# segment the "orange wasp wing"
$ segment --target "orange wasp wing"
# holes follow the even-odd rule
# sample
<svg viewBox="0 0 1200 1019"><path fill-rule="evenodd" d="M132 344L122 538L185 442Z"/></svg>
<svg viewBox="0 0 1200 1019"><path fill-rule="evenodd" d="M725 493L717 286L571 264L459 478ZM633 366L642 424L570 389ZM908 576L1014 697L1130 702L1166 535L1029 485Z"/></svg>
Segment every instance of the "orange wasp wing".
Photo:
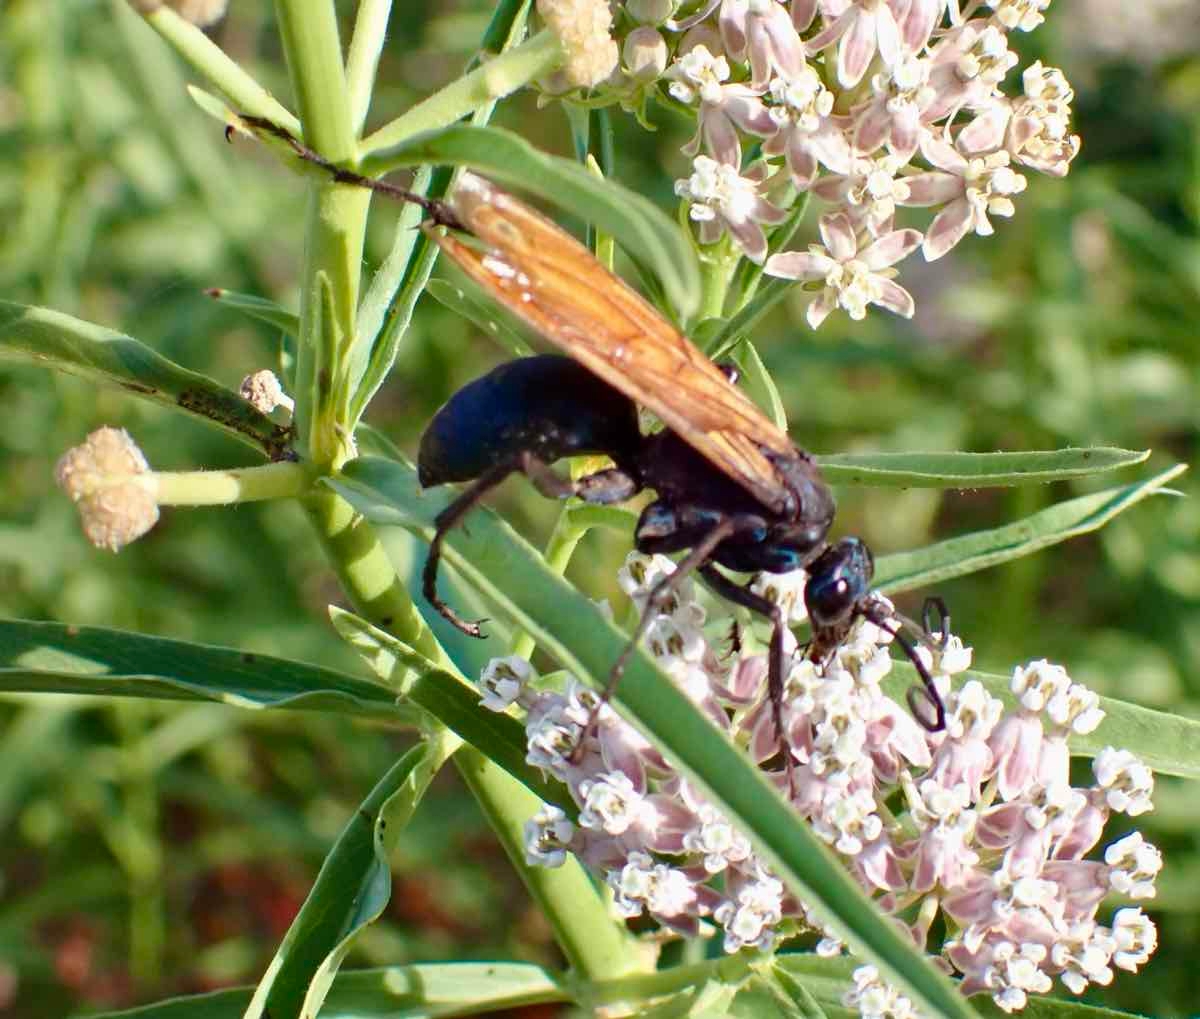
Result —
<svg viewBox="0 0 1200 1019"><path fill-rule="evenodd" d="M487 246L483 252L451 235L428 231L446 254L495 299L614 388L657 415L662 422L774 512L780 512L790 495L764 451L794 458L797 447L716 366L636 292L598 262L589 250L551 221L483 179L465 174L451 204L465 228Z"/></svg>

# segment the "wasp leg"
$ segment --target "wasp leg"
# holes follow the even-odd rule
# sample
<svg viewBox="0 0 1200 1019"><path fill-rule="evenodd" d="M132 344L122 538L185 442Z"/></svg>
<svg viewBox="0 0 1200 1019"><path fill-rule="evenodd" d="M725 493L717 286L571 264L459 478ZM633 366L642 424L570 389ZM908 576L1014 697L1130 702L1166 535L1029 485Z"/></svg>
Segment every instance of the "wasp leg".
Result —
<svg viewBox="0 0 1200 1019"><path fill-rule="evenodd" d="M711 564L706 564L698 570L706 583L719 595L727 600L768 618L773 625L768 660L768 695L771 707L772 719L784 758L788 788L794 796L794 758L783 720L785 669L785 641L786 623L781 608L770 600L733 582Z"/></svg>
<svg viewBox="0 0 1200 1019"><path fill-rule="evenodd" d="M471 622L461 618L437 593L437 576L445 537L486 494L514 473L525 473L540 492L550 498L561 498L574 493L574 485L558 476L542 461L528 452L522 452L491 467L435 517L435 535L431 542L423 573L423 593L427 601L447 620L468 636L483 638L481 625L486 619Z"/></svg>
<svg viewBox="0 0 1200 1019"><path fill-rule="evenodd" d="M647 603L637 627L610 671L606 684L590 714L589 720L582 732L577 752L581 750L587 737L594 729L600 710L611 700L630 658L662 606L690 574L704 565L721 542L738 533L763 528L764 522L756 515L744 514L722 518L695 543L687 556L678 563L674 571L656 584L647 597Z"/></svg>
<svg viewBox="0 0 1200 1019"><path fill-rule="evenodd" d="M426 599L443 617L467 635L482 638L481 624L487 620L471 622L463 619L437 594L437 577L444 538L486 494L514 473L524 473L543 497L561 499L575 494L587 501L602 504L622 501L639 491L641 487L633 477L618 469L608 469L572 482L559 476L543 461L528 451L523 451L510 458L498 462L477 479L435 518L436 528L423 571L423 592Z"/></svg>
<svg viewBox="0 0 1200 1019"><path fill-rule="evenodd" d="M946 707L932 677L913 643L905 637L901 629L890 625L887 612L875 602L869 602L860 611L866 619L892 635L916 670L922 682L922 687L912 686L906 693L906 702L917 723L930 732L940 732L946 728ZM930 630L930 610L928 601L924 613L925 638L932 637ZM948 617L941 599L929 599L940 603L944 632L948 634ZM910 621L906 621L912 629L918 630ZM927 712L926 708L932 709L932 716Z"/></svg>

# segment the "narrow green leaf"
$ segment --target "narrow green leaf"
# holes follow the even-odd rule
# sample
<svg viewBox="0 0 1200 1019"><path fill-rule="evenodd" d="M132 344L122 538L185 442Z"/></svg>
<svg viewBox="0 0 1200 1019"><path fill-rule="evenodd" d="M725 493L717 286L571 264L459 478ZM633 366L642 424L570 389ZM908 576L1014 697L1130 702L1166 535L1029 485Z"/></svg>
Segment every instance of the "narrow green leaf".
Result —
<svg viewBox="0 0 1200 1019"><path fill-rule="evenodd" d="M424 709L520 781L544 801L557 805L574 818L578 810L562 784L547 779L542 772L526 763L526 740L523 726L513 717L482 708L478 691L468 683L444 671L391 635L353 614L331 606L331 616L335 629L360 655L389 688L403 691L410 701Z"/></svg>
<svg viewBox="0 0 1200 1019"><path fill-rule="evenodd" d="M776 974L786 974L805 988L820 1005L836 1016L855 1015L842 1004L842 998L851 985L853 972L862 962L849 957L823 958L811 953L790 953L776 956L772 964ZM1018 1014L1025 1019L1130 1019L1131 1013L1085 1005L1077 1002L1030 995L1027 1006ZM1001 1010L985 995L976 995L969 1000L978 1015L996 1019L1012 1015Z"/></svg>
<svg viewBox="0 0 1200 1019"><path fill-rule="evenodd" d="M732 351L733 359L743 374L745 389L754 401L781 430L787 431L786 412L778 390L755 347L749 340L744 339Z"/></svg>
<svg viewBox="0 0 1200 1019"><path fill-rule="evenodd" d="M13 692L57 693L215 701L246 709L279 708L347 713L404 722L407 717L391 692L380 684L318 666L241 651L105 628L19 620L0 620L0 689Z"/></svg>
<svg viewBox="0 0 1200 1019"><path fill-rule="evenodd" d="M740 751L724 739L708 720L642 650L633 654L616 695L616 701L665 752L702 785L754 841L782 878L917 1000L935 1014L966 1017L972 1013L948 983L878 911L841 866ZM453 530L444 547L445 558L555 658L574 673L601 683L625 645L626 638L587 598L546 566L536 551L490 511L472 513L468 530ZM368 519L380 525L401 525L429 539L434 517L449 501L449 494L421 492L411 466L378 458L362 458L348 465L342 477L328 482Z"/></svg>
<svg viewBox="0 0 1200 1019"><path fill-rule="evenodd" d="M445 732L429 737L398 760L353 813L325 861L303 906L289 929L245 1012L246 1019L261 1019L261 1015L294 1016L317 1016L338 970L357 935L381 914L391 895L390 851L436 773L461 743Z"/></svg>
<svg viewBox="0 0 1200 1019"><path fill-rule="evenodd" d="M347 370L348 384L353 394L349 418L353 425L358 422L391 369L419 298L426 286L440 250L418 229L423 213L417 205L406 205L397 216L392 246L386 258L372 277L370 284L360 303ZM411 184L413 191L434 198L443 196L449 184L449 173L422 167Z"/></svg>
<svg viewBox="0 0 1200 1019"><path fill-rule="evenodd" d="M671 219L646 198L607 179L599 179L578 163L542 153L513 133L495 128L457 125L437 133L420 135L398 145L367 154L359 168L367 176L377 176L401 167L431 163L470 167L501 183L537 195L615 238L631 258L647 264L661 281L674 309L685 319L698 307L700 295L699 272L692 245Z"/></svg>
<svg viewBox="0 0 1200 1019"><path fill-rule="evenodd" d="M1107 714L1095 732L1084 735L1070 735L1070 747L1073 756L1093 757L1108 746L1131 751L1156 773L1200 780L1200 721L1144 707L1111 697L1100 697L1100 706ZM990 693L1011 708L1016 702L1010 690L1011 677L970 669L954 679L956 687L971 679L979 680ZM881 683L888 695L902 702L907 688L919 680L915 670L908 662L894 662L892 672Z"/></svg>
<svg viewBox="0 0 1200 1019"><path fill-rule="evenodd" d="M529 356L533 351L529 344L509 325L509 321L497 316L495 307L487 307L475 300L463 289L443 279L433 279L426 285L426 293L445 307L471 322L505 351L515 357Z"/></svg>
<svg viewBox="0 0 1200 1019"><path fill-rule="evenodd" d="M794 281L781 279L772 279L759 285L754 297L743 306L712 338L702 349L712 360L718 360L729 355L740 339L750 332L762 317L784 298Z"/></svg>
<svg viewBox="0 0 1200 1019"><path fill-rule="evenodd" d="M117 332L51 310L0 301L0 357L16 358L53 367L98 382L115 385L136 396L185 412L218 426L275 460L286 457L290 431L276 424L237 395L207 377L181 367L137 341Z"/></svg>
<svg viewBox="0 0 1200 1019"><path fill-rule="evenodd" d="M1078 448L1047 451L977 453L959 452L840 454L816 457L827 480L834 484L973 489L977 488L1037 484L1089 476L1121 469L1144 462L1151 451L1134 451L1108 447Z"/></svg>
<svg viewBox="0 0 1200 1019"><path fill-rule="evenodd" d="M210 288L205 294L222 304L242 312L251 317L274 327L293 337L299 334L299 319L297 315L288 311L273 301L254 295L242 293L221 288Z"/></svg>
<svg viewBox="0 0 1200 1019"><path fill-rule="evenodd" d="M366 969L338 973L320 1013L321 1019L433 1019L457 1015L468 1015L543 1003L569 1002L569 996L550 971L531 964L498 962L454 962ZM247 987L171 999L124 1011L107 1013L94 1019L241 1019L254 991Z"/></svg>
<svg viewBox="0 0 1200 1019"><path fill-rule="evenodd" d="M886 594L930 585L950 578L968 574L1027 555L1075 536L1096 530L1118 515L1149 496L1164 492L1166 484L1182 474L1188 468L1180 463L1145 481L1064 501L1009 525L948 540L912 551L884 556L877 563L875 577L877 588Z"/></svg>

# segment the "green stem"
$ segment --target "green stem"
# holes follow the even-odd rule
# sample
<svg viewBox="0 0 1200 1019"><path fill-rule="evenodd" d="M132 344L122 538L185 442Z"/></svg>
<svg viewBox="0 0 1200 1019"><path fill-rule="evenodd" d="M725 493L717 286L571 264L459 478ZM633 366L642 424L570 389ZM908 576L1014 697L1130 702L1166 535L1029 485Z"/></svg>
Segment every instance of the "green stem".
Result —
<svg viewBox="0 0 1200 1019"><path fill-rule="evenodd" d="M341 349L330 359L330 349L352 339L361 269L362 241L369 191L318 180L310 197L300 341L297 358L295 421L317 466L335 466L350 453L348 388L343 378L326 376L347 372L352 359ZM614 977L643 967L620 926L609 917L606 905L577 860L549 873L529 866L523 858L523 825L541 803L518 782L471 747L462 748L455 759L539 905L562 940L564 951L582 978ZM391 565L374 529L334 492L318 488L303 501L333 567L358 614L433 661L454 670ZM334 162L352 161L355 154L350 101L340 63L332 5L322 0L276 0L290 73L298 99L306 143ZM558 41L541 37L493 59L383 130L406 133L450 122L493 101L559 62ZM348 395L345 407L339 402L339 394Z"/></svg>
<svg viewBox="0 0 1200 1019"><path fill-rule="evenodd" d="M394 569L372 526L331 490L320 487L304 500L306 510L328 557L356 613L391 634L442 667L455 668L424 621Z"/></svg>
<svg viewBox="0 0 1200 1019"><path fill-rule="evenodd" d="M557 38L547 31L542 32L487 62L446 86L363 140L361 148L364 155L392 147L417 134L445 127L472 113L479 108L506 96L530 81L553 70L561 64L562 50Z"/></svg>
<svg viewBox="0 0 1200 1019"><path fill-rule="evenodd" d="M299 496L309 489L314 478L307 467L295 462L281 462L239 469L180 472L156 472L139 476L139 481L152 491L158 505L221 505Z"/></svg>
<svg viewBox="0 0 1200 1019"><path fill-rule="evenodd" d="M270 120L294 134L300 135L300 121L280 104L236 62L229 57L201 30L164 4L144 15L147 22L198 72L225 95L234 109Z"/></svg>
<svg viewBox="0 0 1200 1019"><path fill-rule="evenodd" d="M605 914L603 903L583 868L572 860L571 864L554 869L527 865L524 850L524 819L532 817L542 805L540 800L472 746L464 746L454 758L465 781L483 808L504 849L535 900L548 909L546 914L555 932L556 939L580 985L599 980L614 980L651 968L650 958L640 959L637 943Z"/></svg>
<svg viewBox="0 0 1200 1019"><path fill-rule="evenodd" d="M723 240L707 248L702 248L700 252L700 261L702 292L701 305L697 314L697 321L701 322L707 319L717 319L722 317L730 278L731 266L727 242Z"/></svg>
<svg viewBox="0 0 1200 1019"><path fill-rule="evenodd" d="M355 329L366 219L370 193L364 189L314 177L308 206L304 280L301 301L301 329L297 348L295 421L302 450L315 464L336 468L352 454L348 417L345 373ZM352 161L356 145L333 5L322 0L275 0L291 80L298 100L305 143L334 163Z"/></svg>
<svg viewBox="0 0 1200 1019"><path fill-rule="evenodd" d="M393 0L360 0L347 59L346 73L352 128L356 134L361 131L370 107L373 86L382 49L386 41L387 25Z"/></svg>

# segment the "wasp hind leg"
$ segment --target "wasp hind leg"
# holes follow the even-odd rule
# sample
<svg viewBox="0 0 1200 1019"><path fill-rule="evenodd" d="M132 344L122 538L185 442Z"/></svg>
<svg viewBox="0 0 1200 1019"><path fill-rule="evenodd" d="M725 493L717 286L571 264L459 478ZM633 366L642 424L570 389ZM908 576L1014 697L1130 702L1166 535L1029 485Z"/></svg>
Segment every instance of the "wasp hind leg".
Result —
<svg viewBox="0 0 1200 1019"><path fill-rule="evenodd" d="M720 596L733 603L765 617L773 623L768 659L768 694L774 727L783 754L789 793L795 795L794 774L794 758L783 720L786 664L785 643L786 624L781 607L770 600L732 581L711 564L706 564L699 571L706 583Z"/></svg>
<svg viewBox="0 0 1200 1019"><path fill-rule="evenodd" d="M573 482L559 476L542 460L527 450L494 465L472 483L435 518L435 531L423 571L423 594L427 601L448 621L465 634L479 638L485 637L480 625L488 620L467 621L460 616L437 594L437 578L445 537L487 493L515 473L524 473L543 497L559 499L577 495L589 502L604 503L621 501L636 493L640 487L634 479L620 470L606 470Z"/></svg>

